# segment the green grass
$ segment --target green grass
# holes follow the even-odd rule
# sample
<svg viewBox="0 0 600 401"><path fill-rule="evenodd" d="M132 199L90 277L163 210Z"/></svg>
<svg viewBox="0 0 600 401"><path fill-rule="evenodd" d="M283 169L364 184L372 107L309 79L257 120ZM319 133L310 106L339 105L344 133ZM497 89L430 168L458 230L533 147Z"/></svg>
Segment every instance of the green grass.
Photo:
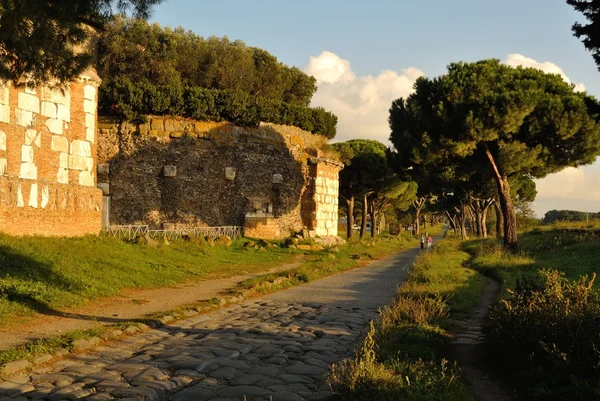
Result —
<svg viewBox="0 0 600 401"><path fill-rule="evenodd" d="M445 351L449 337L446 332L449 317L457 317L465 314L474 307L485 288L485 282L477 273L463 266L470 256L460 249L460 242L448 240L438 244L432 252L425 253L418 258L406 282L399 288L394 302L384 309L379 320L371 324L370 330L355 358L334 365L328 381L335 395L334 400L362 400L366 401L395 400L423 401L427 400L464 401L476 400L474 393L461 377L456 364L445 359Z"/></svg>
<svg viewBox="0 0 600 401"><path fill-rule="evenodd" d="M254 273L291 260L297 251L273 248L266 252L244 249L242 240L236 241L232 247L217 246L213 248L191 242L180 241L154 248L145 245L129 243L114 238L90 236L79 238L14 237L0 235L0 324L5 324L17 315L30 315L35 312L43 312L80 305L90 300L116 295L125 288L153 288L169 286L197 278L213 278L230 276L236 274Z"/></svg>
<svg viewBox="0 0 600 401"><path fill-rule="evenodd" d="M463 249L472 255L471 266L485 274L495 277L502 283L504 296L507 294L506 290L515 288L517 281L525 277L534 279L539 269L555 269L564 273L568 279L575 280L582 276L600 272L598 261L600 257L600 232L594 228L569 228L553 226L542 226L519 236L519 251L515 253L507 252L493 240L473 240L463 243Z"/></svg>
<svg viewBox="0 0 600 401"><path fill-rule="evenodd" d="M309 282L316 279L347 270L386 256L405 248L418 245L417 239L409 235L397 236L392 236L384 234L374 238L366 237L362 240L354 238L345 245L333 250L327 250L316 252L312 252L306 257L298 268L251 278L242 282L236 287L229 290L227 295L240 295L251 296L264 294L297 285Z"/></svg>

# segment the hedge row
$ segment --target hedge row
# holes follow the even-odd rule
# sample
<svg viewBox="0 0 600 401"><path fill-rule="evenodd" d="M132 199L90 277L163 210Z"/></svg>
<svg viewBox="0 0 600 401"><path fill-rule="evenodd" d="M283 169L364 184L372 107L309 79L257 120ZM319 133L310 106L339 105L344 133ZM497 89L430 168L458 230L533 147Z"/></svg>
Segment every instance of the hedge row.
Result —
<svg viewBox="0 0 600 401"><path fill-rule="evenodd" d="M107 79L100 88L99 97L99 105L101 113L131 120L147 115L180 115L203 121L226 121L242 126L257 127L261 121L271 123L295 126L307 131L325 136L330 139L336 135L337 116L321 108L312 108L265 98L253 97L247 93L231 90L220 90L195 87L184 87L180 85L157 85L147 82L134 83L126 79Z"/></svg>

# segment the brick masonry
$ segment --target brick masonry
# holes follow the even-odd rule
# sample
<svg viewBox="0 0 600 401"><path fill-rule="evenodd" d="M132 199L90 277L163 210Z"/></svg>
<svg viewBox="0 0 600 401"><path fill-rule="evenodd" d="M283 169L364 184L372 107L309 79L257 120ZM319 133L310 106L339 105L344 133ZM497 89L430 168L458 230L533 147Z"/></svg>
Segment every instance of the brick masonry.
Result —
<svg viewBox="0 0 600 401"><path fill-rule="evenodd" d="M246 225L246 236L269 238L282 237L306 227L322 235L337 235L337 176L342 164L323 157L322 147L327 143L324 137L311 134L294 127L264 124L255 129L238 127L228 123L202 122L184 119L149 117L145 124L120 123L101 119L99 125L98 162L98 185L111 199L110 224L147 224L154 228L174 225L178 227L236 225Z"/></svg>
<svg viewBox="0 0 600 401"><path fill-rule="evenodd" d="M8 84L0 85L0 231L13 235L75 236L100 232L102 192L96 188L96 127L97 89L99 82L94 74L85 74L62 90L45 87L33 88L16 88Z"/></svg>

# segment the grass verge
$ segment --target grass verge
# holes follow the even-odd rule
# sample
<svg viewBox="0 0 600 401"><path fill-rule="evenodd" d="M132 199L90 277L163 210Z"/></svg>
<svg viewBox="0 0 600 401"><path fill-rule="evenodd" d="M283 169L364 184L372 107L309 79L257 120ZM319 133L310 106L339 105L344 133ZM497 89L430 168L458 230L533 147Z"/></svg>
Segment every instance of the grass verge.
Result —
<svg viewBox="0 0 600 401"><path fill-rule="evenodd" d="M476 272L463 266L469 258L468 254L461 250L459 242L448 240L439 243L432 252L425 253L418 258L407 280L399 289L393 302L383 309L379 320L372 323L363 343L355 357L334 365L328 381L335 395L334 400L414 400L467 401L476 399L475 395L461 377L456 364L448 361L444 356L449 337L446 331L448 327L448 318L464 314L474 307L485 288L485 282Z"/></svg>

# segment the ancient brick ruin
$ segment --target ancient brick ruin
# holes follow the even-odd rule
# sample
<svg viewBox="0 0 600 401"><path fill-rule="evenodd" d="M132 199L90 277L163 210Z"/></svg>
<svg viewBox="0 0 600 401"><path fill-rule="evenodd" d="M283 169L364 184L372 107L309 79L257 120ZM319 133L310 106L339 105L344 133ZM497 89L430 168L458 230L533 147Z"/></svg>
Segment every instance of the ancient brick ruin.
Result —
<svg viewBox="0 0 600 401"><path fill-rule="evenodd" d="M264 238L281 238L304 228L312 230L318 235L337 235L338 173L343 164L323 156L322 148L327 140L294 127L265 124L255 129L244 128L225 123L200 122L181 119L153 117L145 124L118 123L108 120L100 121L99 148L98 185L110 199L110 212L108 218L111 225L146 224L153 228L190 228L198 226L221 226L228 225L245 226L245 236Z"/></svg>
<svg viewBox="0 0 600 401"><path fill-rule="evenodd" d="M15 88L9 82L0 86L0 231L14 235L38 234L45 235L81 235L99 232L102 201L102 192L96 188L96 129L97 89L100 82L95 73L88 71L62 90L47 87L29 88Z"/></svg>

